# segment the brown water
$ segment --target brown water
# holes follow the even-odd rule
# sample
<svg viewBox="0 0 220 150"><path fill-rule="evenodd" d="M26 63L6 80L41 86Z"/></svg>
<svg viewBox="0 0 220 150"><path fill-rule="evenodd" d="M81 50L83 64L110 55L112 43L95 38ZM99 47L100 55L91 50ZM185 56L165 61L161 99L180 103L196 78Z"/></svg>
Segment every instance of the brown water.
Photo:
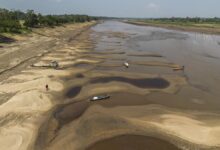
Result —
<svg viewBox="0 0 220 150"><path fill-rule="evenodd" d="M93 145L86 150L178 150L180 149L174 146L174 145L170 143L156 138L144 136L132 135L122 135L124 136L120 136L105 140L98 142Z"/></svg>
<svg viewBox="0 0 220 150"><path fill-rule="evenodd" d="M67 98L73 98L79 94L82 88L81 86L75 86L77 87L73 87L68 90L65 95L66 95Z"/></svg>
<svg viewBox="0 0 220 150"><path fill-rule="evenodd" d="M115 81L123 82L128 83L141 88L156 88L160 89L167 88L169 86L169 82L164 79L160 78L154 78L138 79L134 79L122 77L102 77L104 78L99 78L91 80L92 81L90 83L94 84L101 83L107 83Z"/></svg>

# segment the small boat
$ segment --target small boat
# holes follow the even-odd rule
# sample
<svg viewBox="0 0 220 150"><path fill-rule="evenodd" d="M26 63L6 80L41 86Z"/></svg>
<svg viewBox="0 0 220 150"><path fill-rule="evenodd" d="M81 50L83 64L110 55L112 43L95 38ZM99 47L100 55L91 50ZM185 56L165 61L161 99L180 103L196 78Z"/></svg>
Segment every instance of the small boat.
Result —
<svg viewBox="0 0 220 150"><path fill-rule="evenodd" d="M127 62L125 62L124 65L126 68L129 68L129 63Z"/></svg>
<svg viewBox="0 0 220 150"><path fill-rule="evenodd" d="M173 71L184 71L185 70L185 66L183 66L179 67L173 68Z"/></svg>
<svg viewBox="0 0 220 150"><path fill-rule="evenodd" d="M50 61L52 62L48 65L53 68L58 68L59 66L58 62L56 61Z"/></svg>
<svg viewBox="0 0 220 150"><path fill-rule="evenodd" d="M48 64L32 64L31 67L39 67L52 68L57 69L59 67L59 63L56 61L52 61Z"/></svg>
<svg viewBox="0 0 220 150"><path fill-rule="evenodd" d="M111 97L108 95L102 95L98 96L95 96L90 99L90 101L96 101L109 99Z"/></svg>

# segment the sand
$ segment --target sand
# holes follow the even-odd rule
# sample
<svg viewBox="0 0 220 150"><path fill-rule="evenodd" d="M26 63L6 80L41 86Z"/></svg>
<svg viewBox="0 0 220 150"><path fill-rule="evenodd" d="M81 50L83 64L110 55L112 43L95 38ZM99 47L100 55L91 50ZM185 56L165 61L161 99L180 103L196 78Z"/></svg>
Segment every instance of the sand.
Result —
<svg viewBox="0 0 220 150"><path fill-rule="evenodd" d="M21 40L8 46L3 47L2 51L6 51L0 55L1 59L1 67L6 66L2 73L2 80L0 84L0 90L2 95L14 95L5 100L4 98L4 103L0 106L1 110L0 115L1 120L0 125L0 150L25 150L34 148L35 141L38 135L38 131L44 119L44 114L54 107L58 102L54 100L53 93L61 92L64 88L63 82L58 78L69 75L75 71L57 70L50 68L33 68L29 66L33 63L37 65L42 64L46 64L45 60L51 61L56 60L62 61L61 66L63 66L76 63L73 61L69 62L65 62L66 55L69 59L73 59L76 57L68 55L69 49L63 50L61 45L54 47L50 44L55 41L57 42L62 41L62 38L66 37L66 33L74 35L94 24L94 22L90 23L73 25L68 25L65 27L58 27L54 29L46 29L46 33L41 29L36 30L31 36L31 38L16 39ZM46 56L50 52L54 54L57 52L52 52L55 48L59 53L59 50L67 52L60 57ZM6 60L8 55L13 55L17 57ZM49 84L49 91L46 90L45 85ZM47 36L39 35L43 32ZM30 49L28 53L25 53L26 49ZM49 50L43 49L48 46ZM33 58L33 60L29 61L29 58ZM40 44L40 48L41 50L37 49ZM14 72L17 68L18 73ZM21 62L26 64L22 66ZM47 43L49 40L51 43Z"/></svg>
<svg viewBox="0 0 220 150"><path fill-rule="evenodd" d="M189 112L180 112L173 109L167 109L166 107L162 107L158 105L138 106L131 106L112 108L104 108L98 105L94 105L87 110L80 118L69 124L61 130L55 140L50 144L54 145L49 149L58 149L62 147L74 149L84 149L86 145L89 145L96 142L101 140L110 138L119 135L125 135L129 134L136 135L152 136L153 137L159 134L161 139L174 144L180 148L187 147L191 149L194 147L206 148L210 146L219 146L219 127L215 127L215 125L219 124L218 116L212 118L216 123L210 128L206 120L200 121L194 119L200 115L204 115L204 112L200 114L188 111ZM70 144L68 140L73 140L74 142ZM68 134L69 131L72 134Z"/></svg>

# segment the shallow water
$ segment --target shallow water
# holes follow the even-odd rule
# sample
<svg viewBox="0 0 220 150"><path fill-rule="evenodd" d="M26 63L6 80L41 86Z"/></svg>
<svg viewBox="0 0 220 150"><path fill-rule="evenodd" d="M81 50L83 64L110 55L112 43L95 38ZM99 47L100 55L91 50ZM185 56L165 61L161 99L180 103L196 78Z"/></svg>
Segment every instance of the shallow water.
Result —
<svg viewBox="0 0 220 150"><path fill-rule="evenodd" d="M127 70L124 70L119 67L109 68L107 67L97 68L102 70L106 70L110 69L115 70L121 70L127 72L135 72L157 74L163 74L168 75L172 74L176 75L185 76L189 83L190 84L176 94L176 104L178 101L179 97L184 97L186 103L192 103L193 99L197 99L203 103L199 105L206 105L206 108L214 111L220 108L220 83L220 44L219 46L220 36L203 34L190 32L185 32L152 27L137 26L115 21L106 21L105 23L97 25L92 29L95 31L103 34L104 43L99 41L95 50L103 52L110 48L116 50L124 51L127 56L118 56L117 59L123 58L120 62L128 61L132 67ZM176 64L181 66L185 66L185 72L173 72L171 68L163 68L160 66L149 66L148 62L161 62L161 64L164 62ZM121 42L122 44L118 46L110 47L105 43L111 43L115 41ZM112 58L107 57L105 61L113 61ZM117 34L117 36L106 36ZM166 97L162 98L166 100Z"/></svg>
<svg viewBox="0 0 220 150"><path fill-rule="evenodd" d="M82 88L81 86L75 86L77 87L73 87L68 90L65 95L66 95L67 98L73 98L79 94Z"/></svg>
<svg viewBox="0 0 220 150"><path fill-rule="evenodd" d="M102 77L104 78L99 78L91 80L90 84L91 82L92 84L103 83L107 83L115 81L128 83L141 88L155 88L160 89L167 88L169 86L169 82L164 79L160 78L154 78L138 79L134 79L122 77Z"/></svg>
<svg viewBox="0 0 220 150"><path fill-rule="evenodd" d="M87 149L88 150L178 150L180 149L176 147L170 143L156 138L144 136L132 135L122 135L124 136L120 136L109 139L104 140L96 143Z"/></svg>

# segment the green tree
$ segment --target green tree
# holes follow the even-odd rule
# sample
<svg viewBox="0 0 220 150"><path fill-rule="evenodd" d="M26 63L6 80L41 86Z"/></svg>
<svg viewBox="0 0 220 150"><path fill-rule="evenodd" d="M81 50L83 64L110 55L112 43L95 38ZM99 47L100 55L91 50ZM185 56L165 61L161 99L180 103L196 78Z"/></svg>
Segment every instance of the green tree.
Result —
<svg viewBox="0 0 220 150"><path fill-rule="evenodd" d="M38 17L34 12L33 10L28 10L26 14L24 25L27 27L34 27L38 26L39 22Z"/></svg>

